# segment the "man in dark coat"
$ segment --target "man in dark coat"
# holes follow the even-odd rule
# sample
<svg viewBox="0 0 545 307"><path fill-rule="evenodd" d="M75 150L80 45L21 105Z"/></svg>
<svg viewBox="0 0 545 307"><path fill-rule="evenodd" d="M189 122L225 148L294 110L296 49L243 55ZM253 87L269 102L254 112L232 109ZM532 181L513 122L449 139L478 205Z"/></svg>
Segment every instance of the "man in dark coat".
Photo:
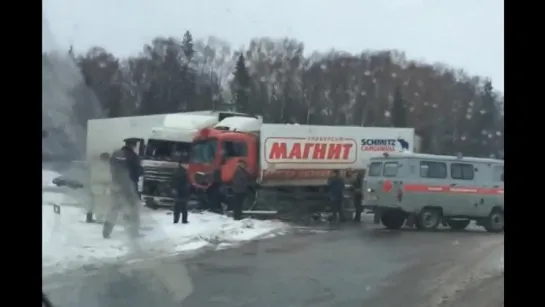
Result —
<svg viewBox="0 0 545 307"><path fill-rule="evenodd" d="M246 195L248 191L249 182L249 175L246 170L246 165L245 161L239 160L234 175L233 180L233 184L232 188L234 193L232 202L233 212L233 216L234 220L242 220L242 213L243 205Z"/></svg>
<svg viewBox="0 0 545 307"><path fill-rule="evenodd" d="M139 158L135 151L136 151L137 140L133 139L127 139L124 146L120 149L115 151L111 156L110 161L110 170L112 177L112 195L114 203L107 216L103 228L103 237L108 238L113 230L120 210L126 210L130 212L129 225L131 236L137 236L140 224L139 211L138 180L142 172Z"/></svg>
<svg viewBox="0 0 545 307"><path fill-rule="evenodd" d="M354 219L355 222L360 222L361 220L361 215L363 210L362 203L362 199L363 195L362 190L362 184L364 175L362 171L358 172L355 179L353 183L353 200L355 208L355 212Z"/></svg>
<svg viewBox="0 0 545 307"><path fill-rule="evenodd" d="M328 189L332 214L331 220L335 220L337 219L341 222L345 221L343 210L344 194L345 184L344 180L340 175L339 170L333 170L331 176L328 181Z"/></svg>
<svg viewBox="0 0 545 307"><path fill-rule="evenodd" d="M179 222L180 218L180 213L182 216L182 223L187 225L188 221L188 217L187 204L189 198L190 190L190 185L187 172L185 168L183 167L182 162L180 162L178 168L173 175L171 184L174 190L175 194L175 201L174 208L173 221L175 224Z"/></svg>
<svg viewBox="0 0 545 307"><path fill-rule="evenodd" d="M221 200L221 184L222 186L221 171L217 168L212 174L211 183L206 192L207 192L208 208L213 212L218 213L222 213Z"/></svg>

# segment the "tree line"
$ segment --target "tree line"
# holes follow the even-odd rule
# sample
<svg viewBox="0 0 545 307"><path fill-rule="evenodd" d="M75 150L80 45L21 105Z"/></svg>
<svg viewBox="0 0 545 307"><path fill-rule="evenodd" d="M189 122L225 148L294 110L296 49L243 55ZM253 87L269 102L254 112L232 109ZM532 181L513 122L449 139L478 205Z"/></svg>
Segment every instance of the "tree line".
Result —
<svg viewBox="0 0 545 307"><path fill-rule="evenodd" d="M495 90L490 79L471 75L460 69L455 69L439 63L428 63L407 59L404 53L397 50L365 51L355 54L334 50L305 55L304 44L294 39L254 38L244 50L233 50L227 42L214 37L195 41L188 30L182 37L158 37L144 46L139 54L128 58L120 58L101 47L93 47L83 54L76 54L71 48L67 54L76 64L82 75L82 80L69 88L69 95L74 100L73 109L77 121L84 126L87 119L99 116L111 117L154 114L200 110L229 110L263 115L265 123L293 123L319 125L344 125L390 127L414 127L423 140L423 152L439 154L462 154L476 156L503 157L504 105L503 95ZM43 54L45 63L50 55ZM96 111L97 103L103 112Z"/></svg>

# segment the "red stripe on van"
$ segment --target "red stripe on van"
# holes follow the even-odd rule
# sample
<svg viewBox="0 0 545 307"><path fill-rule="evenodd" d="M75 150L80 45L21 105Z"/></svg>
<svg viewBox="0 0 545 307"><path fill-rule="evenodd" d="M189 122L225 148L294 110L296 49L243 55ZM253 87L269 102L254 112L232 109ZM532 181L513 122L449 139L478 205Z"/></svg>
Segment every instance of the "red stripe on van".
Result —
<svg viewBox="0 0 545 307"><path fill-rule="evenodd" d="M463 187L439 186L429 185L407 184L403 184L403 190L407 192L425 192L448 193L475 194L482 194L493 195L504 194L504 188L487 188L467 187Z"/></svg>

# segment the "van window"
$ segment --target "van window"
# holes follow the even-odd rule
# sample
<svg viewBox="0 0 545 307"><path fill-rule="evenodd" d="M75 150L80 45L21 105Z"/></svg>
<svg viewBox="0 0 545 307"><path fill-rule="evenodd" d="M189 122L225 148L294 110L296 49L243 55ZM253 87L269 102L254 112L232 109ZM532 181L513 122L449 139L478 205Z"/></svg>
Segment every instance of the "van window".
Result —
<svg viewBox="0 0 545 307"><path fill-rule="evenodd" d="M420 164L420 177L423 178L429 178L442 179L447 177L447 170L446 163L442 162L425 161L421 161Z"/></svg>
<svg viewBox="0 0 545 307"><path fill-rule="evenodd" d="M388 162L384 164L383 171L383 176L386 177L396 177L398 172L398 163L396 162Z"/></svg>
<svg viewBox="0 0 545 307"><path fill-rule="evenodd" d="M451 174L451 178L453 179L464 180L473 180L474 178L474 167L472 164L452 163L450 167Z"/></svg>
<svg viewBox="0 0 545 307"><path fill-rule="evenodd" d="M493 178L495 182L501 181L502 183L504 180L504 173L503 175L504 167L502 166L495 166L494 169L494 178Z"/></svg>
<svg viewBox="0 0 545 307"><path fill-rule="evenodd" d="M372 177L376 177L381 175L382 169L382 162L372 162L369 167L369 172L368 176Z"/></svg>

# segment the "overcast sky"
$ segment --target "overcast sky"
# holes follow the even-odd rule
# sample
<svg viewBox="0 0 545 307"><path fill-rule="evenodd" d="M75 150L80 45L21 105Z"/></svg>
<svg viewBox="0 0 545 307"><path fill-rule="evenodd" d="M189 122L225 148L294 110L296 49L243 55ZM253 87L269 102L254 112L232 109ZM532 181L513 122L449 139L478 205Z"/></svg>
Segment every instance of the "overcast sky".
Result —
<svg viewBox="0 0 545 307"><path fill-rule="evenodd" d="M120 57L135 54L156 35L181 37L187 29L197 38L213 35L231 42L235 48L247 44L251 38L261 36L282 37L289 36L305 42L306 51L335 49L356 52L368 49L399 49L405 51L408 57L433 62L443 62L451 66L464 69L470 73L491 77L496 88L503 91L504 75L504 6L502 0L191 0L44 0L44 15L54 36L57 46L65 48L72 43L80 51L94 45L101 45Z"/></svg>

